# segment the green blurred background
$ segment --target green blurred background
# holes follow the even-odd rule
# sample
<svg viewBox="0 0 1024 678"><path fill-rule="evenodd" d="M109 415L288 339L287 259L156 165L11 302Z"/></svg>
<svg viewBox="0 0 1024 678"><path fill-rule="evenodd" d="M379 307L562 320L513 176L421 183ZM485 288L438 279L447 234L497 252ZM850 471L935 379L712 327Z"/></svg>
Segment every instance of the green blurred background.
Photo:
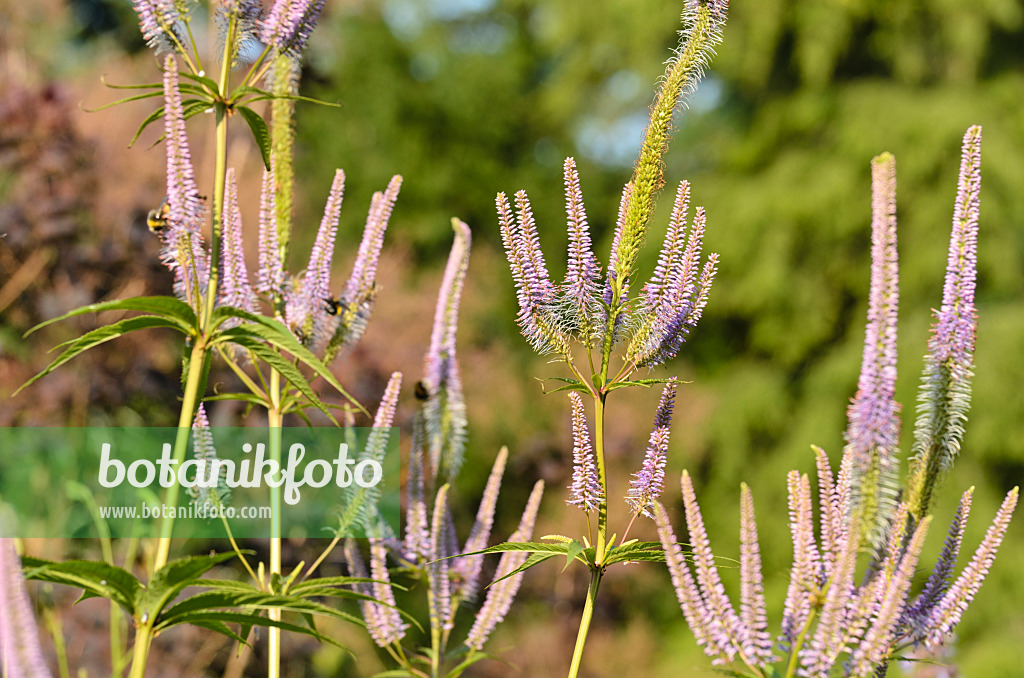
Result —
<svg viewBox="0 0 1024 678"><path fill-rule="evenodd" d="M785 471L813 472L810 444L822 445L837 462L860 363L869 275L870 158L886 150L897 157L901 290L899 401L904 405L903 449L910 448L916 389L933 308L940 300L962 134L971 123L984 126L978 341L973 407L961 458L938 498L937 522L948 522L960 491L977 486L965 549L974 549L1003 495L1024 478L1024 147L1024 8L1018 0L733 0L723 43L688 110L680 114L666 163L667 191L684 178L708 213L707 250L721 253L720 270L703 320L686 348L664 371L692 382L679 391L668 477L691 470L718 555L737 556L738 487L750 483L758 506L773 625L777 629L791 555L785 509ZM371 194L399 172L405 179L386 242L377 312L361 345L337 370L364 403L377 400L391 370L418 379L454 214L471 224L475 242L459 336L470 422L469 459L460 481L457 512L468 521L496 450L505 443L512 450L496 534L510 534L534 478L549 482L537 534L581 532L582 518L563 504L572 459L565 396L545 394L535 377L564 376L563 369L534 356L516 332L513 286L501 253L493 204L496 191L528 190L554 276L564 271L565 222L561 162L575 156L600 259L606 260L618 199L640 142L653 86L675 41L681 2L588 0L348 0L330 3L305 59L303 94L341 103L341 108L298 106L299 254L308 250L336 166L348 173L335 280L346 277ZM174 424L178 348L157 334L128 340L77 362L12 400L5 395L46 362L45 348L96 322L88 319L25 341L19 335L35 322L97 299L170 291L143 217L163 196L163 153L150 132L130 151L126 143L152 102L84 113L116 97L100 83L154 82L157 72L127 1L0 2L0 323L0 425ZM708 670L674 601L665 571L646 565L622 568L606 580L585 661L588 676L703 676ZM490 646L510 662L482 665L476 675L560 675L568 664L586 586L585 576L547 564L529 573L518 603ZM1024 521L1018 516L986 585L964 619L955 658L965 676L1016 676L1024 665ZM612 496L625 493L629 475L639 466L658 393L630 391L612 397L609 422ZM297 648L296 675L369 675L378 667L371 647L354 635L359 662L314 646ZM260 162L240 129L228 153L241 178L247 223L254 226ZM189 123L200 179L212 177L209 122ZM658 213L641 264L649 273L668 215ZM223 406L212 415L216 426L237 422L243 413ZM681 528L678 484L672 479L666 497ZM924 563L934 559L942 538L936 528ZM402 417L415 408L407 392ZM635 536L654 537L648 523Z"/></svg>

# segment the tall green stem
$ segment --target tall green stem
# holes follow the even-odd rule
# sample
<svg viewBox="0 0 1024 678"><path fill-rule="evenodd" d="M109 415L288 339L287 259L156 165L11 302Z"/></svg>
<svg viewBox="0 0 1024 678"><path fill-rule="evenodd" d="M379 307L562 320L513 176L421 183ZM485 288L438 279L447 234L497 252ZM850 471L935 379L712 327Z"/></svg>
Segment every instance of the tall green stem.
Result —
<svg viewBox="0 0 1024 678"><path fill-rule="evenodd" d="M593 615L598 589L603 573L603 569L598 568L591 571L591 579L581 620L577 639L568 676L574 678L578 677L584 647Z"/></svg>
<svg viewBox="0 0 1024 678"><path fill-rule="evenodd" d="M269 444L270 459L281 468L282 454L282 425L283 417L280 410L281 390L281 376L276 370L271 370L270 394L273 406L268 412L268 422L270 435ZM271 487L270 565L269 570L272 581L274 573L280 575L282 571L281 552L281 494L280 487ZM281 640L281 628L270 627L268 637L268 678L277 678L280 674ZM269 619L281 621L281 608L271 608L268 612Z"/></svg>
<svg viewBox="0 0 1024 678"><path fill-rule="evenodd" d="M598 529L597 542L595 546L595 563L600 567L604 560L607 534L607 502L608 492L606 468L604 453L604 419L605 399L608 394L602 393L595 397L595 454L598 471L598 477L604 499L600 504L598 510Z"/></svg>

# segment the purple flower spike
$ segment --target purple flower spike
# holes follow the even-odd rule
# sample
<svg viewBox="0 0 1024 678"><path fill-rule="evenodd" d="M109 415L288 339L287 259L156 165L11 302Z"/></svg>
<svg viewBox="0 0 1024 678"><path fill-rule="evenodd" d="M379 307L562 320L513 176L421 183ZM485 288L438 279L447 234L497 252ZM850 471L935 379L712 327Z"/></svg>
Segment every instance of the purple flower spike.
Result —
<svg viewBox="0 0 1024 678"><path fill-rule="evenodd" d="M485 488L473 527L462 550L463 553L472 553L486 548L493 524L494 515L503 475L507 463L508 451L507 447L502 447L494 463ZM459 575L461 580L454 594L462 600L472 600L476 597L483 560L483 555L459 557L452 566L453 571Z"/></svg>
<svg viewBox="0 0 1024 678"><path fill-rule="evenodd" d="M969 366L973 361L977 321L974 301L977 272L977 239L980 214L981 162L980 152L981 126L972 126L964 136L957 197L954 207L953 226L941 308L937 315L937 324L930 342L930 349L936 361L941 363L951 359L959 365Z"/></svg>
<svg viewBox="0 0 1024 678"><path fill-rule="evenodd" d="M430 535L425 497L424 460L425 453L424 444L424 424L421 414L414 419L410 453L407 486L406 532L403 547L406 556L414 561L429 558L430 548Z"/></svg>
<svg viewBox="0 0 1024 678"><path fill-rule="evenodd" d="M945 641L959 622L964 612L979 590L993 562L1008 527L1018 500L1019 488L1015 486L1005 498L994 520L970 562L930 615L927 635L924 640L924 644L929 650L933 650Z"/></svg>
<svg viewBox="0 0 1024 678"><path fill-rule="evenodd" d="M372 298L377 267L387 227L403 181L401 175L394 175L384 193L376 193L373 197L361 241L351 275L342 294L342 298L350 303L359 300L366 300Z"/></svg>
<svg viewBox="0 0 1024 678"><path fill-rule="evenodd" d="M449 552L447 536L447 494L450 487L446 484L438 490L435 501L431 528L430 549L430 562L428 568L430 591L430 612L431 628L453 629L453 610L451 598L451 583L449 577L449 562L448 557L455 554Z"/></svg>
<svg viewBox="0 0 1024 678"><path fill-rule="evenodd" d="M664 388L656 414L654 425L645 455L642 469L633 476L626 500L634 513L642 513L649 517L653 517L651 511L652 503L662 494L664 483L664 469L667 462L667 450L669 441L671 419L676 391L676 381L674 376Z"/></svg>
<svg viewBox="0 0 1024 678"><path fill-rule="evenodd" d="M898 275L896 221L896 177L895 160L891 154L883 154L872 160L872 263L868 318L858 390L848 409L847 450L852 459L857 497L851 509L861 514L863 537L878 545L883 525L895 506L896 482L896 450L900 433L899 406L894 397L897 372L897 347Z"/></svg>
<svg viewBox="0 0 1024 678"><path fill-rule="evenodd" d="M265 170L262 181L259 217L259 267L256 291L279 299L283 298L285 276L276 221L275 173L272 165L271 170Z"/></svg>
<svg viewBox="0 0 1024 678"><path fill-rule="evenodd" d="M325 0L276 0L265 20L260 35L260 40L266 44L272 45L282 52L297 55L303 50L325 4Z"/></svg>
<svg viewBox="0 0 1024 678"><path fill-rule="evenodd" d="M234 171L232 167L226 174L226 191L223 222L221 261L221 288L219 292L219 302L223 305L235 307L252 313L257 311L257 300L250 285L244 257L241 216L238 204L238 194Z"/></svg>
<svg viewBox="0 0 1024 678"><path fill-rule="evenodd" d="M15 539L0 538L0 665L8 676L31 676L35 678L48 678L52 675L46 665L38 637L38 631L27 592L20 560L15 549Z"/></svg>
<svg viewBox="0 0 1024 678"><path fill-rule="evenodd" d="M175 58L169 54L164 61L165 130L167 159L167 178L168 224L161 234L164 245L161 251L161 260L175 275L174 289L177 296L197 308L205 292L209 277L209 255L203 243L202 230L204 219L203 205L197 187L191 161Z"/></svg>
<svg viewBox="0 0 1024 678"><path fill-rule="evenodd" d="M230 501L231 491L226 484L226 475L227 469L219 464L212 434L204 405L200 404L196 412L192 426L194 457L202 467L198 470L197 484L189 489L189 493L197 505L225 505Z"/></svg>
<svg viewBox="0 0 1024 678"><path fill-rule="evenodd" d="M376 606L375 624L367 626L371 635L378 646L383 647L399 642L404 636L408 625L403 622L395 600L386 563L387 550L383 539L369 539L370 549L370 578L376 581L372 585L372 595L381 605L369 603Z"/></svg>
<svg viewBox="0 0 1024 678"><path fill-rule="evenodd" d="M566 503L578 507L585 512L597 510L605 498L598 474L585 416L583 401L579 393L573 391L569 393L572 409L573 452L574 466L569 498Z"/></svg>
<svg viewBox="0 0 1024 678"><path fill-rule="evenodd" d="M794 548L794 555L790 581L785 602L782 626L782 639L789 644L793 643L799 635L810 612L812 592L817 591L821 583L821 562L814 536L813 509L808 478L800 475L797 471L791 471L787 477L789 496L789 508L791 535Z"/></svg>
<svg viewBox="0 0 1024 678"><path fill-rule="evenodd" d="M511 207L505 194L499 193L496 200L502 239L517 290L519 309L518 321L522 333L534 349L542 353L557 353L568 356L571 350L563 333L552 321L552 305L555 299L555 287L550 281L539 243L530 205L525 192L521 191L516 194L517 218L513 219Z"/></svg>
<svg viewBox="0 0 1024 678"><path fill-rule="evenodd" d="M929 512L933 490L940 476L950 469L960 449L965 423L970 409L977 316L974 300L977 271L977 243L980 207L980 157L981 127L973 126L964 135L957 196L955 204L942 304L932 329L918 396L917 420L907 495L915 518L920 519Z"/></svg>
<svg viewBox="0 0 1024 678"><path fill-rule="evenodd" d="M653 509L659 535L666 558L666 562L681 610L698 644L715 665L726 663L727 658L715 641L712 630L715 622L695 582L689 566L673 531L664 507L660 503L654 502Z"/></svg>
<svg viewBox="0 0 1024 678"><path fill-rule="evenodd" d="M567 297L571 300L572 307L571 311L579 334L584 343L589 343L594 329L593 303L597 290L597 284L600 274L598 263L593 253L590 234L574 158L565 159L564 168L569 241L567 273L563 286Z"/></svg>
<svg viewBox="0 0 1024 678"><path fill-rule="evenodd" d="M743 655L760 663L769 663L777 659L772 652L772 638L767 626L767 615L757 529L753 499L750 488L744 483L741 487L740 528L741 551L740 556L741 593L740 612L740 645Z"/></svg>
<svg viewBox="0 0 1024 678"><path fill-rule="evenodd" d="M495 575L496 582L490 586L484 603L478 612L465 642L468 647L480 651L498 623L502 621L509 610L521 584L524 572L505 577L522 565L527 559L528 553L508 551L502 554ZM509 537L508 542L527 542L531 538L545 484L540 479L535 484L523 513L517 530Z"/></svg>
<svg viewBox="0 0 1024 678"><path fill-rule="evenodd" d="M743 642L740 621L725 591L718 572L713 554L689 474L685 470L680 478L688 530L693 551L697 583L711 619L709 629L712 640L717 646L721 654L730 661L738 654L742 655Z"/></svg>
<svg viewBox="0 0 1024 678"><path fill-rule="evenodd" d="M921 639L927 631L925 627L932 611L949 589L970 513L973 494L973 488L963 493L959 506L948 531L946 540L937 562L923 589L917 598L904 614L903 624L914 628L916 638Z"/></svg>
<svg viewBox="0 0 1024 678"><path fill-rule="evenodd" d="M454 218L452 222L455 237L437 299L430 347L425 357L423 386L428 394L423 409L433 477L443 475L450 480L456 476L463 461L466 442L467 418L460 371L456 356L456 334L459 305L469 263L471 244L471 232L466 224Z"/></svg>

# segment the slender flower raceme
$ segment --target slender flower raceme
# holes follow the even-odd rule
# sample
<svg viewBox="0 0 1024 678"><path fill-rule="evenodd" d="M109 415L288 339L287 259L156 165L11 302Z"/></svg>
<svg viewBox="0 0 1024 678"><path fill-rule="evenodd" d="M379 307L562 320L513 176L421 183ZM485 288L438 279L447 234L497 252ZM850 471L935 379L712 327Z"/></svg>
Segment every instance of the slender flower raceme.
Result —
<svg viewBox="0 0 1024 678"><path fill-rule="evenodd" d="M424 457L426 453L425 444L424 423L421 416L417 416L413 424L406 491L406 530L403 542L403 550L406 557L414 561L420 558L428 559L430 551L430 534L427 507L425 498Z"/></svg>
<svg viewBox="0 0 1024 678"><path fill-rule="evenodd" d="M589 346L596 331L596 308L600 268L593 253L588 222L574 158L565 158L564 173L569 242L567 271L563 285L565 297L570 303L569 312L574 322L574 331L581 341Z"/></svg>
<svg viewBox="0 0 1024 678"><path fill-rule="evenodd" d="M173 0L132 0L132 5L139 16L141 32L149 47L156 49L158 53L174 50L177 38L176 27L182 17L179 4Z"/></svg>
<svg viewBox="0 0 1024 678"><path fill-rule="evenodd" d="M894 398L897 367L898 270L896 238L895 160L891 154L883 154L872 160L872 260L870 296L863 357L857 392L848 410L849 425L845 436L853 463L855 497L849 510L857 513L862 523L862 536L877 545L882 538L881 531L895 506L896 486L896 454L900 430L899 407Z"/></svg>
<svg viewBox="0 0 1024 678"><path fill-rule="evenodd" d="M167 196L168 208L167 225L160 234L163 244L160 260L173 271L175 294L198 309L199 300L204 297L209 277L209 254L203 242L202 227L205 220L203 206L196 183L185 127L185 117L178 85L177 66L173 56L168 55L164 62L165 129L167 160Z"/></svg>
<svg viewBox="0 0 1024 678"><path fill-rule="evenodd" d="M214 477L213 470L218 467L215 463L218 458L210 425L206 414L204 405L200 404L196 412L192 429L194 456L200 463L201 467L198 472L195 486L189 488L189 493L198 506L208 505L213 506L226 505L231 499L231 490L226 483L227 468L219 465L219 472Z"/></svg>
<svg viewBox="0 0 1024 678"><path fill-rule="evenodd" d="M1015 487L1005 498L992 524L988 529L982 542L978 547L971 561L931 612L927 625L928 629L922 643L931 651L946 641L980 588L994 561L996 554L1008 527L1018 499L1019 487Z"/></svg>
<svg viewBox="0 0 1024 678"><path fill-rule="evenodd" d="M511 607L522 581L523 572L507 576L523 564L528 556L526 552L509 551L502 554L495 575L495 582L490 586L484 603L478 612L466 640L466 645L475 650L481 650L494 629L504 618ZM517 530L509 537L508 542L526 542L531 538L545 483L540 479L535 484L523 513Z"/></svg>
<svg viewBox="0 0 1024 678"><path fill-rule="evenodd" d="M502 447L494 463L485 488L473 527L462 549L462 553L472 553L486 548L493 524L499 492L508 457L508 448ZM483 559L482 555L456 557L451 568L452 572L458 576L454 594L461 600L473 600L477 594Z"/></svg>
<svg viewBox="0 0 1024 678"><path fill-rule="evenodd" d="M259 215L259 265L257 281L255 289L260 294L268 295L276 306L283 298L284 291L285 273L275 217L276 212L273 165L270 170L265 170L261 185L261 195Z"/></svg>
<svg viewBox="0 0 1024 678"><path fill-rule="evenodd" d="M451 601L451 583L449 577L449 556L454 555L449 548L447 536L448 507L447 498L449 486L443 484L436 495L431 526L430 562L428 566L430 593L430 618L432 627L450 630L453 626L453 613Z"/></svg>
<svg viewBox="0 0 1024 678"><path fill-rule="evenodd" d="M920 386L908 494L914 519L920 519L928 512L933 489L941 475L950 468L960 448L971 399L970 381L973 376L973 360L977 322L974 300L977 271L977 241L980 213L980 159L981 127L973 125L964 136L959 177L942 304L933 327Z"/></svg>
<svg viewBox="0 0 1024 678"><path fill-rule="evenodd" d="M329 318L330 276L335 240L344 190L345 174L340 168L336 173L327 201L324 213L310 256L305 275L301 278L293 280L285 312L287 323L299 339L314 346L321 346L327 339L327 323Z"/></svg>
<svg viewBox="0 0 1024 678"><path fill-rule="evenodd" d="M233 167L227 172L221 255L221 276L218 302L223 305L235 307L251 313L257 312L257 299L250 284L244 256L241 216L238 204L238 191Z"/></svg>
<svg viewBox="0 0 1024 678"><path fill-rule="evenodd" d="M641 513L653 518L650 510L653 503L662 493L664 485L664 470L667 463L667 452L670 435L670 426L676 391L676 381L673 377L663 390L641 470L635 474L625 500L634 513Z"/></svg>
<svg viewBox="0 0 1024 678"><path fill-rule="evenodd" d="M364 332L373 309L377 292L376 273L386 230L402 183L402 176L394 175L384 193L378 192L373 196L362 238L350 276L337 300L329 299L330 312L337 316L337 324L327 350L325 358L328 363L340 351L358 341Z"/></svg>
<svg viewBox="0 0 1024 678"><path fill-rule="evenodd" d="M454 218L452 224L455 236L437 299L430 346L424 360L424 377L421 384L427 395L423 408L432 473L435 478L442 474L449 481L456 476L463 461L466 442L467 418L460 371L456 356L456 334L459 306L468 268L471 246L471 233L467 225Z"/></svg>
<svg viewBox="0 0 1024 678"><path fill-rule="evenodd" d="M578 392L569 392L572 408L573 454L574 464L570 494L567 504L578 507L585 512L595 511L604 500L604 495L599 479L586 421L583 402Z"/></svg>
<svg viewBox="0 0 1024 678"><path fill-rule="evenodd" d="M0 665L5 675L38 678L47 678L52 675L46 665L39 641L38 632L21 567L21 563L15 548L15 539L0 537Z"/></svg>

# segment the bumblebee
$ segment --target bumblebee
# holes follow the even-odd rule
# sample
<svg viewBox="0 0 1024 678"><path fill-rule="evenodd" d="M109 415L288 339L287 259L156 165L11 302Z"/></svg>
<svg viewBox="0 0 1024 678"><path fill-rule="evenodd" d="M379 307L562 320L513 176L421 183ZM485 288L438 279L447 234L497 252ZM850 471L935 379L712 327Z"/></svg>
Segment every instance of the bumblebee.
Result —
<svg viewBox="0 0 1024 678"><path fill-rule="evenodd" d="M417 399L421 401L425 401L429 399L431 395L424 380L419 380L415 385L414 390L414 394Z"/></svg>
<svg viewBox="0 0 1024 678"><path fill-rule="evenodd" d="M166 196L159 207L148 212L147 219L147 226L152 233L159 235L166 231L168 225L168 221L170 210L169 202Z"/></svg>
<svg viewBox="0 0 1024 678"><path fill-rule="evenodd" d="M341 314L342 310L342 306L341 302L333 297L327 297L324 301L328 315L333 316L337 316Z"/></svg>

